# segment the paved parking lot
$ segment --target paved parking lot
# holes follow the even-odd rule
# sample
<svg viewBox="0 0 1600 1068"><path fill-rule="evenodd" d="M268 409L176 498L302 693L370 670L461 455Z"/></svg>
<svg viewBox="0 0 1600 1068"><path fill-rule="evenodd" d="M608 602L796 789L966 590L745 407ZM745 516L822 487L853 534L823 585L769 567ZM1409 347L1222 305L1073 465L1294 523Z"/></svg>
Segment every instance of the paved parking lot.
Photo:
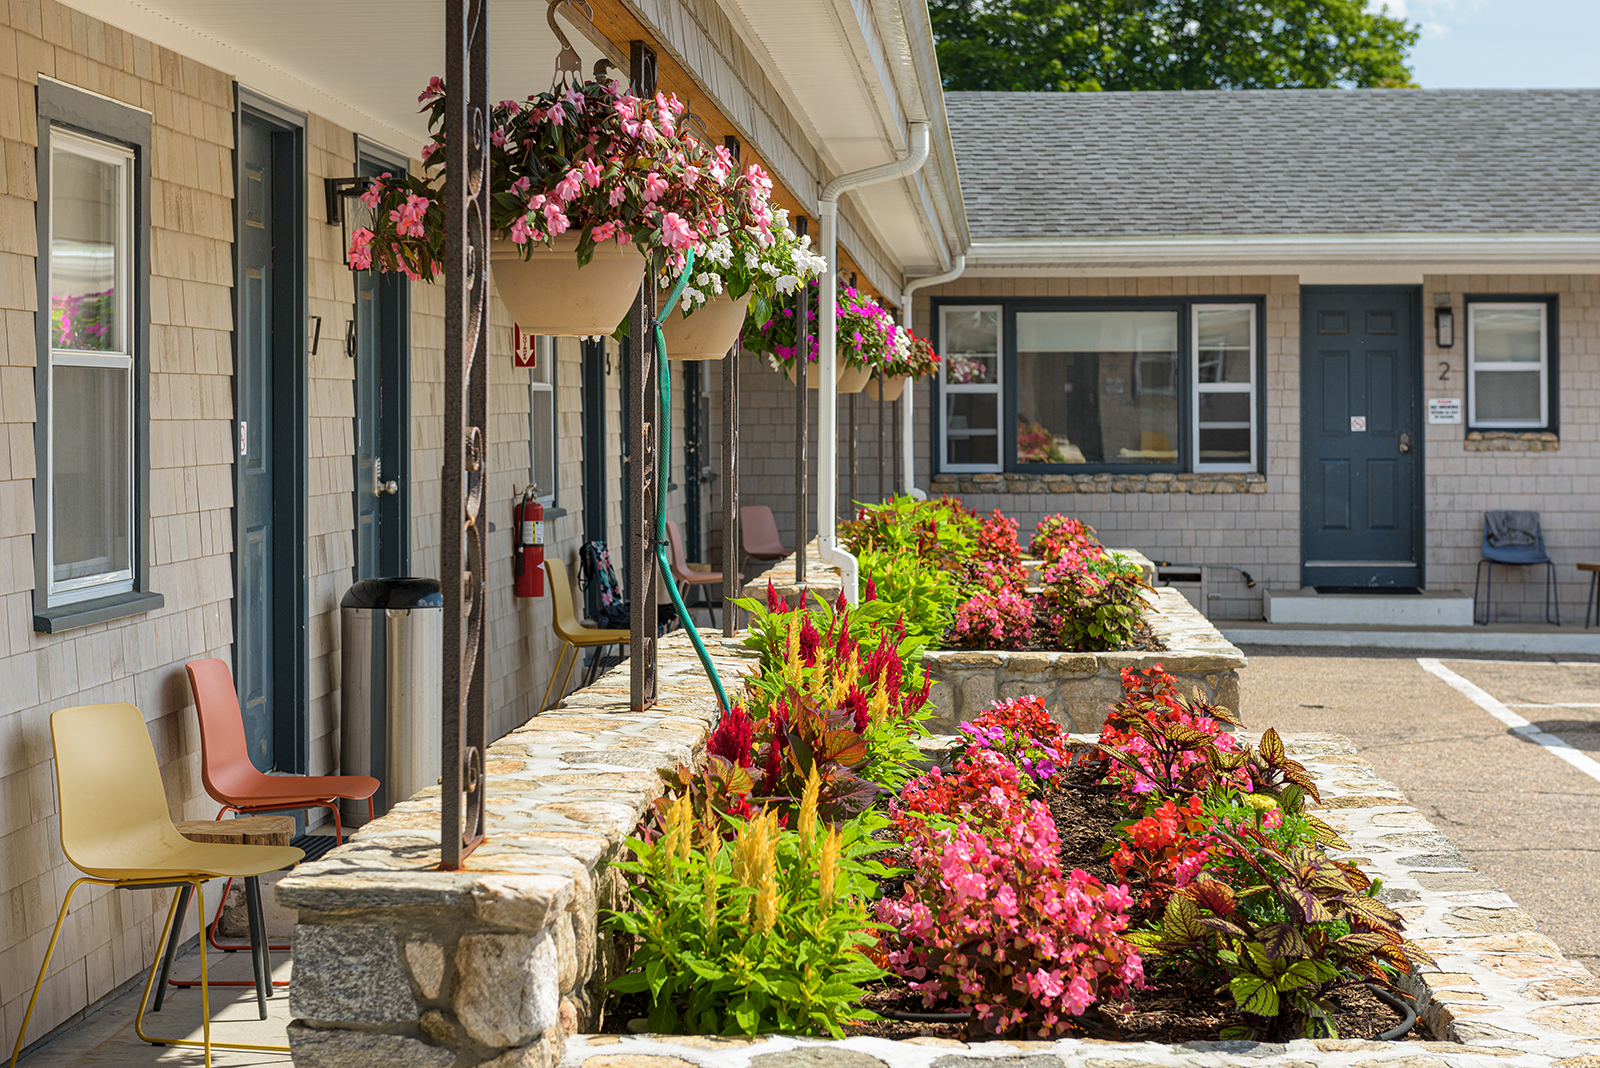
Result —
<svg viewBox="0 0 1600 1068"><path fill-rule="evenodd" d="M1335 731L1350 737L1383 777L1392 780L1483 872L1496 880L1572 956L1600 975L1600 762L1600 658L1502 657L1395 650L1314 649L1258 646L1245 648L1251 664L1243 673L1243 719L1252 730L1274 725L1281 731Z"/></svg>

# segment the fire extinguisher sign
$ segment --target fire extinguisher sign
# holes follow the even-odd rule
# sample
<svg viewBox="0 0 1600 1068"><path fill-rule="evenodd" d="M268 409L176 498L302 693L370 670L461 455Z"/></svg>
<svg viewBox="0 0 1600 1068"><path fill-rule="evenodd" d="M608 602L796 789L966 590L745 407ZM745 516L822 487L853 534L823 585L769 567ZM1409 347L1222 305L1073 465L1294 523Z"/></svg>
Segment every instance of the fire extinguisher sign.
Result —
<svg viewBox="0 0 1600 1068"><path fill-rule="evenodd" d="M519 326L513 323L513 348L514 366L519 369L534 369L537 365L537 355L536 336L522 331Z"/></svg>

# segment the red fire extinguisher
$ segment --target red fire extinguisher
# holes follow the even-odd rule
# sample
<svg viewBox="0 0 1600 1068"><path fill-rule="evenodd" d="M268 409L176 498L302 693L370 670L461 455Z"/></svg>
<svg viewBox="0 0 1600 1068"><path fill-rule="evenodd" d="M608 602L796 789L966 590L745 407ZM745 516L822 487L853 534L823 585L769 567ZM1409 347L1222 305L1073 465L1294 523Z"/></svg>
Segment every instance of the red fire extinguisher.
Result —
<svg viewBox="0 0 1600 1068"><path fill-rule="evenodd" d="M519 598L542 597L544 592L544 558L543 505L534 498L534 487L530 484L513 507L515 596Z"/></svg>

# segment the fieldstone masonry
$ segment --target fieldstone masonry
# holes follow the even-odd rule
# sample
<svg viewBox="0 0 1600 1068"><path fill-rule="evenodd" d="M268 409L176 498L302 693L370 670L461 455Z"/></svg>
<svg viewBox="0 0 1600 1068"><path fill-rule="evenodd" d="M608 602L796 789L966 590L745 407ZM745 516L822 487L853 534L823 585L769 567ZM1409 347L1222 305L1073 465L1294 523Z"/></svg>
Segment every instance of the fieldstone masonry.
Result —
<svg viewBox="0 0 1600 1068"><path fill-rule="evenodd" d="M1410 932L1442 966L1413 980L1424 1036L1400 1043L1336 1040L1254 1043L1126 1044L1087 1040L966 1044L943 1039L818 1041L780 1037L753 1040L581 1033L597 1026L603 986L616 974L616 959L596 923L599 911L623 905L622 879L612 863L647 805L660 793L656 767L697 758L717 710L709 686L682 634L662 642L660 706L640 715L627 711L627 671L620 669L499 741L489 752L491 838L459 873L438 872L438 791L429 789L357 833L347 845L280 882L279 903L299 911L289 1033L295 1063L303 1068L828 1068L1276 1068L1600 1068L1600 982L1571 960L1496 886L1483 876L1339 735L1307 734L1285 738L1290 751L1307 765L1324 794L1319 813L1348 840L1350 856L1383 881L1383 898L1406 917ZM753 663L739 646L712 637L713 657L728 684Z"/></svg>

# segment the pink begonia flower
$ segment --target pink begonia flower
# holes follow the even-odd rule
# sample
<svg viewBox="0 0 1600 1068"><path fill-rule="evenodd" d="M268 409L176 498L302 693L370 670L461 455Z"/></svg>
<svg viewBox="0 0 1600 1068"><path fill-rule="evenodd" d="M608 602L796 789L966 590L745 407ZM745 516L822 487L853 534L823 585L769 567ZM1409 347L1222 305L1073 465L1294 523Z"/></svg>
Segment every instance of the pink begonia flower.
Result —
<svg viewBox="0 0 1600 1068"><path fill-rule="evenodd" d="M1070 1008L1074 1015L1081 1015L1095 1000L1093 991L1081 976L1075 976L1071 981L1066 992L1066 999Z"/></svg>
<svg viewBox="0 0 1600 1068"><path fill-rule="evenodd" d="M599 187L602 173L601 167L591 160L584 160L581 167L584 183L592 189Z"/></svg>
<svg viewBox="0 0 1600 1068"><path fill-rule="evenodd" d="M611 191L608 196L608 202L610 206L614 208L620 204L627 196L627 190L625 186L619 182Z"/></svg>
<svg viewBox="0 0 1600 1068"><path fill-rule="evenodd" d="M675 212L668 211L662 216L661 227L661 244L670 249L676 249L687 248L690 243L691 235L688 223Z"/></svg>
<svg viewBox="0 0 1600 1068"><path fill-rule="evenodd" d="M555 195L564 201L570 202L581 192L583 177L582 172L578 169L573 167L556 185L554 191Z"/></svg>
<svg viewBox="0 0 1600 1068"><path fill-rule="evenodd" d="M1274 807L1266 811L1263 815L1262 825L1264 829L1271 830L1276 829L1282 826L1282 813L1278 808Z"/></svg>
<svg viewBox="0 0 1600 1068"><path fill-rule="evenodd" d="M650 171L646 176L643 186L642 200L647 203L652 203L656 201L670 189L670 183L664 179L656 171Z"/></svg>

